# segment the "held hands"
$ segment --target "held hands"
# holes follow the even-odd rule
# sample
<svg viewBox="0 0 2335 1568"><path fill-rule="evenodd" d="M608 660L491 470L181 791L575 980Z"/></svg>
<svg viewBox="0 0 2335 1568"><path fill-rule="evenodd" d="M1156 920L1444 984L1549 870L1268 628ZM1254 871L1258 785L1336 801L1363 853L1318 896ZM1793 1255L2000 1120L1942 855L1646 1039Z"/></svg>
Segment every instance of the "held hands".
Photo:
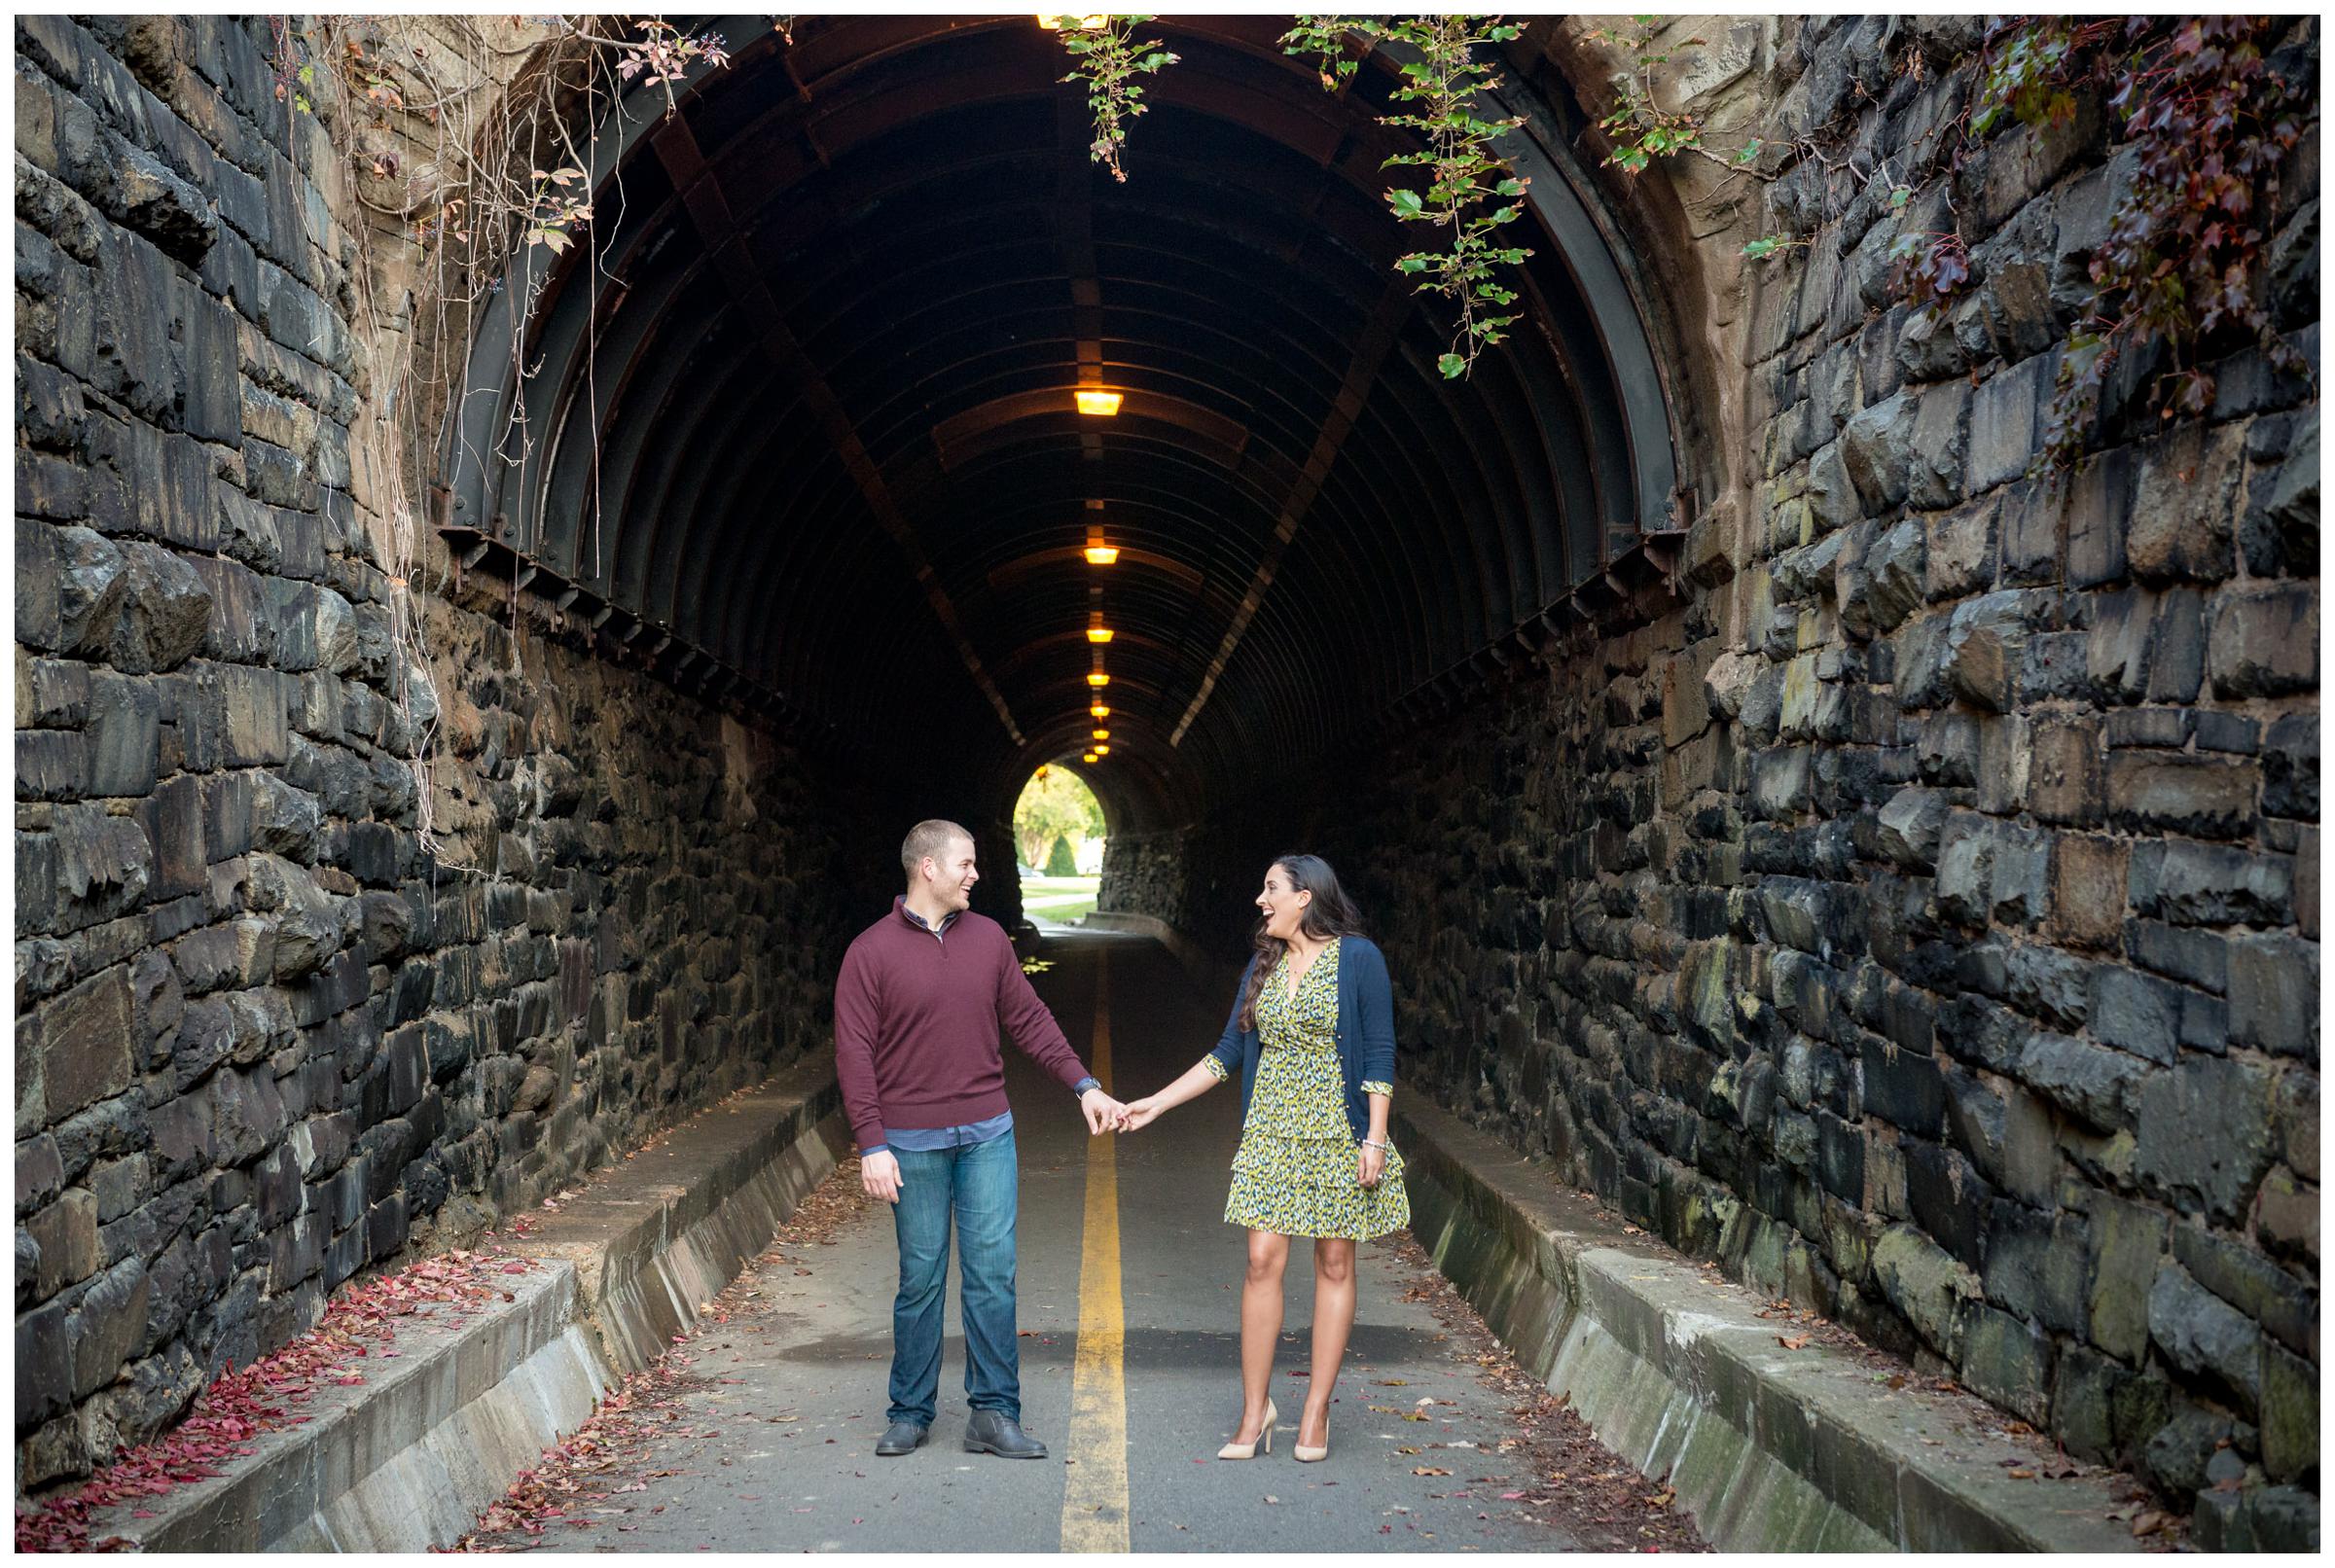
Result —
<svg viewBox="0 0 2335 1568"><path fill-rule="evenodd" d="M864 1157L862 1162L862 1178L863 1190L869 1197L880 1197L893 1204L898 1204L903 1182L896 1157L888 1150L879 1150Z"/></svg>
<svg viewBox="0 0 2335 1568"><path fill-rule="evenodd" d="M1120 1102L1098 1087L1081 1097L1080 1104L1089 1123L1091 1135L1098 1135L1105 1131L1124 1132L1136 1130L1157 1118L1166 1109L1157 1096L1148 1096L1133 1102Z"/></svg>
<svg viewBox="0 0 2335 1568"><path fill-rule="evenodd" d="M1121 1130L1126 1109L1124 1105L1097 1087L1089 1090L1079 1100L1089 1125L1091 1137L1106 1130Z"/></svg>

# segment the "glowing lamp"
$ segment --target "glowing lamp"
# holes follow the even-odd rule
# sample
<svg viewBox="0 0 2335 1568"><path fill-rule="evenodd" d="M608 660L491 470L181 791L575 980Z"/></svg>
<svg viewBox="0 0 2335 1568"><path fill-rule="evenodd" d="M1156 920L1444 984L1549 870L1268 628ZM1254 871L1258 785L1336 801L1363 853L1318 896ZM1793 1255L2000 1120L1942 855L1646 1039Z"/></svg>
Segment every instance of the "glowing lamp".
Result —
<svg viewBox="0 0 2335 1568"><path fill-rule="evenodd" d="M1092 732L1094 739L1097 741L1109 740L1111 731L1106 728L1095 728Z"/></svg>
<svg viewBox="0 0 2335 1568"><path fill-rule="evenodd" d="M1098 721L1107 718L1112 710L1107 704L1096 703L1090 707L1090 714Z"/></svg>
<svg viewBox="0 0 2335 1568"><path fill-rule="evenodd" d="M1083 754L1082 761L1089 764L1095 763L1099 760L1097 753L1094 751L1089 751Z"/></svg>
<svg viewBox="0 0 2335 1568"><path fill-rule="evenodd" d="M1115 634L1114 630L1105 624L1100 611L1092 613L1086 634L1089 641L1097 645L1106 644L1112 640Z"/></svg>
<svg viewBox="0 0 2335 1568"><path fill-rule="evenodd" d="M1077 16L1038 14L1035 18L1039 26L1045 30L1058 31L1067 27L1077 30L1099 30L1108 24L1108 16L1099 14Z"/></svg>
<svg viewBox="0 0 2335 1568"><path fill-rule="evenodd" d="M1088 530L1088 541L1084 552L1086 558L1091 564L1107 565L1114 564L1120 552L1118 548L1106 544L1103 530L1100 525L1091 525Z"/></svg>
<svg viewBox="0 0 2335 1568"><path fill-rule="evenodd" d="M1107 744L1097 743L1095 748L1096 753L1099 756L1108 756L1110 748Z"/></svg>
<svg viewBox="0 0 2335 1568"><path fill-rule="evenodd" d="M1082 388L1075 391L1074 395L1078 412L1094 416L1115 416L1120 410L1124 395L1117 392Z"/></svg>
<svg viewBox="0 0 2335 1568"><path fill-rule="evenodd" d="M1098 669L1090 673L1087 678L1087 682L1091 687L1099 689L1108 685L1110 678L1108 674Z"/></svg>

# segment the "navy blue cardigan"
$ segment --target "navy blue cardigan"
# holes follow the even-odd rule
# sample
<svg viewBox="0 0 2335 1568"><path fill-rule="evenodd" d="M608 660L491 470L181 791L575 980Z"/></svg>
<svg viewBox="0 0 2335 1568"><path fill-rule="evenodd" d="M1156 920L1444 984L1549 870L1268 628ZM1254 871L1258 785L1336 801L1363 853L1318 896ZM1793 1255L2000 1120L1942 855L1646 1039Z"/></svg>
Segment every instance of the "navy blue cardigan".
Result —
<svg viewBox="0 0 2335 1568"><path fill-rule="evenodd" d="M1369 1119L1361 1083L1393 1083L1395 1056L1390 980L1383 952L1373 942L1359 936L1340 940L1339 1008L1335 1038L1344 1079L1347 1116L1357 1142L1368 1135ZM1258 1032L1239 1028L1240 999L1262 955L1252 958L1243 973L1225 1030L1210 1055L1229 1073L1239 1068L1244 1117L1250 1102L1261 1047Z"/></svg>

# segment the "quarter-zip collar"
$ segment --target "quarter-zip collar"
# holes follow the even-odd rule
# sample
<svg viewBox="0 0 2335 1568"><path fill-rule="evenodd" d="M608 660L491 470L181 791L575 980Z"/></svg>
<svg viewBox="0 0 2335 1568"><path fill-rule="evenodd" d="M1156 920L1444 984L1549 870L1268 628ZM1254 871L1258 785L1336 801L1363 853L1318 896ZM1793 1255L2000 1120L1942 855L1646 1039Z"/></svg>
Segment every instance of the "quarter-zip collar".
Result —
<svg viewBox="0 0 2335 1568"><path fill-rule="evenodd" d="M895 910L917 929L933 935L937 941L945 943L945 935L962 911L952 909L946 914L937 928L932 925L922 916L907 906L904 895L895 895Z"/></svg>

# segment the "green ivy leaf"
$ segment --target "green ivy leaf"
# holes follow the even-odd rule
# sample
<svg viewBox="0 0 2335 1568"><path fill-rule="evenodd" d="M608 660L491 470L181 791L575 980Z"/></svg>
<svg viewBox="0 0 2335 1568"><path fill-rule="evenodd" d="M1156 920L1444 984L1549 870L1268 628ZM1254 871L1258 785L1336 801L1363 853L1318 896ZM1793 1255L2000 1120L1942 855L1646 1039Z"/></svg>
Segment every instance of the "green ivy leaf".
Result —
<svg viewBox="0 0 2335 1568"><path fill-rule="evenodd" d="M1447 378L1456 379L1467 371L1468 361L1457 353L1447 352L1438 359L1438 367L1442 374Z"/></svg>

